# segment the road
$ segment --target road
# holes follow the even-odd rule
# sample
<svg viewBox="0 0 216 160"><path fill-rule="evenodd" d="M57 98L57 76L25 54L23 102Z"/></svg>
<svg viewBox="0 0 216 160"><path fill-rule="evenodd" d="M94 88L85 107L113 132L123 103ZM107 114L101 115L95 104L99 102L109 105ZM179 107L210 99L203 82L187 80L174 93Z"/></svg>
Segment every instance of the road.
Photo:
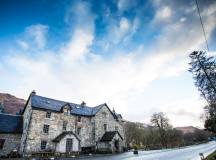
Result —
<svg viewBox="0 0 216 160"><path fill-rule="evenodd" d="M200 160L199 153L203 153L206 156L216 150L216 142L210 142L208 143L203 144L177 149L166 149L162 150L146 151L140 151L138 155L135 155L131 152L129 152L121 154L108 156L100 157L95 157L83 158L86 160Z"/></svg>

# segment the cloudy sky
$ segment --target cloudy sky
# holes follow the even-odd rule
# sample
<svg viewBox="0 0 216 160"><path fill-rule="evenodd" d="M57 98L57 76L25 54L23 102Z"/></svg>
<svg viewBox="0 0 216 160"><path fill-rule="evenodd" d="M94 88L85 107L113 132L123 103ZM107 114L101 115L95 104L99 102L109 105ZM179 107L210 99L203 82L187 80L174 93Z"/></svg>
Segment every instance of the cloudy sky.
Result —
<svg viewBox="0 0 216 160"><path fill-rule="evenodd" d="M32 90L36 90L38 95L79 103L83 100L91 107L106 102L109 106L122 114L124 118L128 120L148 123L151 115L155 112L165 112L174 126L193 125L203 127L199 117L203 111L202 108L205 104L194 85L192 76L188 71L188 54L194 50L205 50L204 38L194 0L148 0L110 0L106 1L100 0L85 0L75 1L67 0L61 1L53 0L27 1L0 0L0 92L5 92L26 99ZM215 43L216 37L216 0L198 0L211 52L214 53L216 49Z"/></svg>

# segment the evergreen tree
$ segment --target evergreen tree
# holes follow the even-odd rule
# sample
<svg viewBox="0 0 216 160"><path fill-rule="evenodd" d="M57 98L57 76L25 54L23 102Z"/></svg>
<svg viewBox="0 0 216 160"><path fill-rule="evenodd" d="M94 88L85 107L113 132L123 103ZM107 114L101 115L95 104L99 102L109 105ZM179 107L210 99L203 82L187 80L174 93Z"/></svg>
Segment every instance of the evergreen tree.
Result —
<svg viewBox="0 0 216 160"><path fill-rule="evenodd" d="M191 66L192 67L188 70L193 74L194 81L195 79L195 84L198 88L198 89L201 93L201 94L210 104L216 102L216 66L215 59L212 57L208 57L206 56L206 52L200 51L194 51L188 56L191 58L191 62L189 63Z"/></svg>
<svg viewBox="0 0 216 160"><path fill-rule="evenodd" d="M216 106L215 108L216 102L216 63L214 58L212 57L207 57L206 52L200 51L193 51L189 56L191 59L190 66L191 66L189 70L193 75L194 81L195 79L195 84L200 92L202 97L203 97L207 100L208 104L209 105L205 108L207 113L205 124L206 129L207 129L216 133Z"/></svg>

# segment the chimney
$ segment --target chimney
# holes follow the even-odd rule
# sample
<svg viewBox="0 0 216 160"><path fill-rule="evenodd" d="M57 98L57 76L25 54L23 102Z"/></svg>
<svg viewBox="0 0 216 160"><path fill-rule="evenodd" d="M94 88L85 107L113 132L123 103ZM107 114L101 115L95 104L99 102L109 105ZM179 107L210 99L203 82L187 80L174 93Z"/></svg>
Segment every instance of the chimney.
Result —
<svg viewBox="0 0 216 160"><path fill-rule="evenodd" d="M82 100L81 107L87 106L85 105L87 104L83 101Z"/></svg>
<svg viewBox="0 0 216 160"><path fill-rule="evenodd" d="M113 111L111 112L115 113L115 110L113 106Z"/></svg>
<svg viewBox="0 0 216 160"><path fill-rule="evenodd" d="M36 91L34 89L31 93L32 95L36 95Z"/></svg>

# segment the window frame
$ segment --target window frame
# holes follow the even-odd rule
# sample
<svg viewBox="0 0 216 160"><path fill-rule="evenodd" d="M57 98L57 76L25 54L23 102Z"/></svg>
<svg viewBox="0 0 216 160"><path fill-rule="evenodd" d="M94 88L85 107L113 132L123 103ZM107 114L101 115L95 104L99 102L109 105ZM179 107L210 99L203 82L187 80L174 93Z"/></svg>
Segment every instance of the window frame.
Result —
<svg viewBox="0 0 216 160"><path fill-rule="evenodd" d="M43 127L43 133L48 134L49 134L49 129L50 125L46 124L44 124Z"/></svg>
<svg viewBox="0 0 216 160"><path fill-rule="evenodd" d="M45 140L41 140L41 144L40 149L42 150L46 150L47 146L47 141Z"/></svg>
<svg viewBox="0 0 216 160"><path fill-rule="evenodd" d="M65 116L69 116L70 114L70 109L67 107L66 106L63 110L63 112Z"/></svg>
<svg viewBox="0 0 216 160"><path fill-rule="evenodd" d="M103 127L103 128L106 133L107 129L107 124L104 124Z"/></svg>
<svg viewBox="0 0 216 160"><path fill-rule="evenodd" d="M78 127L77 130L77 135L79 135L80 137L81 133L81 127Z"/></svg>
<svg viewBox="0 0 216 160"><path fill-rule="evenodd" d="M67 126L68 122L67 121L63 121L63 123L62 127L63 131L66 131L67 130Z"/></svg>
<svg viewBox="0 0 216 160"><path fill-rule="evenodd" d="M48 111L47 110L45 118L46 117L47 118L51 118L51 113L52 112Z"/></svg>
<svg viewBox="0 0 216 160"><path fill-rule="evenodd" d="M106 112L102 112L103 118L107 118L107 113Z"/></svg>

